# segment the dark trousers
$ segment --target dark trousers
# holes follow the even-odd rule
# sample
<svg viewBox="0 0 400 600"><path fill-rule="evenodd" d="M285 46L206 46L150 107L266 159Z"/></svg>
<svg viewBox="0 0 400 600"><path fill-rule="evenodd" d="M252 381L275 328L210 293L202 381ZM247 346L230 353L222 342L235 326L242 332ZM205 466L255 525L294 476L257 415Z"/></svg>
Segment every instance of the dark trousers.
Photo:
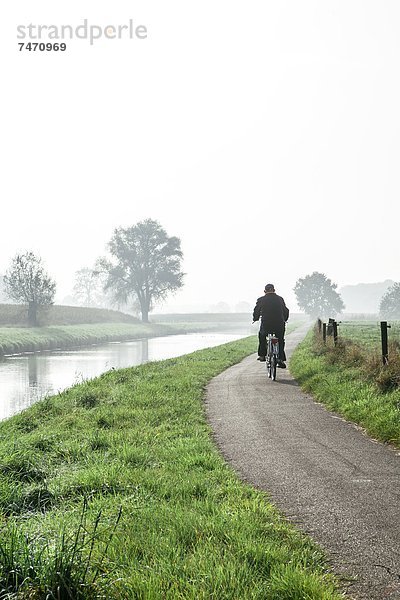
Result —
<svg viewBox="0 0 400 600"><path fill-rule="evenodd" d="M285 330L285 326L277 328L272 328L265 325L261 322L259 333L259 337L258 356L266 356L267 352L267 347L266 338L269 333L275 334L278 339L279 343L279 359L286 362L286 355L284 350L285 342L284 338Z"/></svg>

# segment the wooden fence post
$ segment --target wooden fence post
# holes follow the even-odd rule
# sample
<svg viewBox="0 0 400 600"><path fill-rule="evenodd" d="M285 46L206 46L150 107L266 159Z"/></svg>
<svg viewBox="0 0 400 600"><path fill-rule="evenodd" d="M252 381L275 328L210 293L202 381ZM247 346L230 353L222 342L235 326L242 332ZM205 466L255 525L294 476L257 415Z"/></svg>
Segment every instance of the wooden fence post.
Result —
<svg viewBox="0 0 400 600"><path fill-rule="evenodd" d="M388 352L388 328L392 328L390 327L392 326L388 325L387 321L382 321L380 323L381 329L381 333L382 355L382 360L384 365L387 365L389 361Z"/></svg>
<svg viewBox="0 0 400 600"><path fill-rule="evenodd" d="M333 333L334 345L337 346L338 338L338 324L336 320L333 320L332 327L333 325Z"/></svg>
<svg viewBox="0 0 400 600"><path fill-rule="evenodd" d="M319 334L321 334L322 324L322 322L320 318L318 318L317 322L318 330Z"/></svg>

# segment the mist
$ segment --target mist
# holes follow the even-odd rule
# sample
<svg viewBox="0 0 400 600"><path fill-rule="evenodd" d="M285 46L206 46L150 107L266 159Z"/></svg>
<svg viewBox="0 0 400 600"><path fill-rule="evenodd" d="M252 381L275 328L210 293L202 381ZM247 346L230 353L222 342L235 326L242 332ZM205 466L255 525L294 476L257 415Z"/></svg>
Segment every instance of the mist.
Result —
<svg viewBox="0 0 400 600"><path fill-rule="evenodd" d="M28 250L38 253L57 284L57 303L72 295L75 273L107 253L107 245L116 227L128 227L146 218L157 219L170 235L180 237L184 256L185 286L155 311L187 312L252 309L266 282L272 282L292 310L297 310L293 289L297 279L317 270L327 274L346 295L349 312L370 312L377 299L354 299L349 286L399 280L398 226L399 222L398 134L400 123L399 42L398 29L400 6L395 0L382 3L362 0L283 2L256 1L189 4L182 1L144 3L122 0L115 6L101 0L94 5L56 5L48 0L22 1L9 5L0 25L2 51L8 58L4 66L3 125L1 150L3 170L1 185L3 215L0 240L0 274L4 274L14 254ZM83 19L102 26L133 21L147 26L146 40L100 39L91 45L83 40L67 40L67 51L58 53L20 52L17 43L17 26L31 23L79 26Z"/></svg>

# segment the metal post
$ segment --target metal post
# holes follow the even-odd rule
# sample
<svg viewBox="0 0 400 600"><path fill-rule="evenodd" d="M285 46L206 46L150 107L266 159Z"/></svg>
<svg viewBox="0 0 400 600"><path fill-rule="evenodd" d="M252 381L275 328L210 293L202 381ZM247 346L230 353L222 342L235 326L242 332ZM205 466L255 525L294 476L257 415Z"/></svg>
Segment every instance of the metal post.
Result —
<svg viewBox="0 0 400 600"><path fill-rule="evenodd" d="M389 361L388 354L388 328L392 328L390 327L392 326L388 325L387 321L381 321L380 325L381 327L381 332L382 354L382 361L384 365L387 365Z"/></svg>
<svg viewBox="0 0 400 600"><path fill-rule="evenodd" d="M321 334L322 324L322 322L320 318L319 317L317 321L318 329L318 333Z"/></svg>
<svg viewBox="0 0 400 600"><path fill-rule="evenodd" d="M324 344L326 344L327 332L327 324L325 323L323 323L323 340Z"/></svg>

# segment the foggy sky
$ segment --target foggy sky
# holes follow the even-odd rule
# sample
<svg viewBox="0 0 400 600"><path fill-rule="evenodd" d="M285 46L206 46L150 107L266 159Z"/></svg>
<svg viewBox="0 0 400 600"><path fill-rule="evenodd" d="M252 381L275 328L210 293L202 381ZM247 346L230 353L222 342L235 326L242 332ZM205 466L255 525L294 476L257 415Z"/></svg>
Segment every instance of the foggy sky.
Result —
<svg viewBox="0 0 400 600"><path fill-rule="evenodd" d="M297 279L318 269L340 285L400 278L398 242L399 220L399 115L400 4L394 0L284 1L227 0L128 2L64 2L20 0L2 8L0 45L5 62L3 70L1 157L1 198L0 273L4 273L16 251L32 250L40 254L58 285L58 300L72 291L75 270L91 265L105 250L115 227L132 225L143 218L158 219L170 235L181 237L184 255L185 287L169 301L168 307L246 301L252 304L271 280L290 306L295 303L292 290ZM64 54L18 52L16 26L32 23L80 25L84 18L100 25L124 23L131 19L148 27L148 40L102 40L91 46L83 40L72 40Z"/></svg>

